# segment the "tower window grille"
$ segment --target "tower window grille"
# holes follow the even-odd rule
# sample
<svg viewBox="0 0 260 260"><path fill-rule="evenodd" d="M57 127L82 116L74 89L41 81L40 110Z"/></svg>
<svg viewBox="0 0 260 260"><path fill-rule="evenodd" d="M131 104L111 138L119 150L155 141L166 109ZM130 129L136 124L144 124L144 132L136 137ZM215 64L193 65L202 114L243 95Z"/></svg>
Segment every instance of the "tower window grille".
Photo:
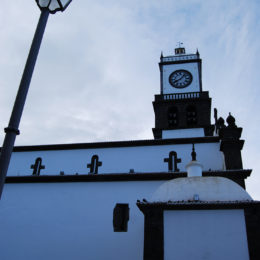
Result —
<svg viewBox="0 0 260 260"><path fill-rule="evenodd" d="M195 106L191 105L192 106L188 106L186 110L187 126L193 126L197 124L197 111Z"/></svg>
<svg viewBox="0 0 260 260"><path fill-rule="evenodd" d="M178 118L178 109L175 107L171 107L170 109L169 107L168 114L168 126L170 127L174 127L178 126L179 121Z"/></svg>

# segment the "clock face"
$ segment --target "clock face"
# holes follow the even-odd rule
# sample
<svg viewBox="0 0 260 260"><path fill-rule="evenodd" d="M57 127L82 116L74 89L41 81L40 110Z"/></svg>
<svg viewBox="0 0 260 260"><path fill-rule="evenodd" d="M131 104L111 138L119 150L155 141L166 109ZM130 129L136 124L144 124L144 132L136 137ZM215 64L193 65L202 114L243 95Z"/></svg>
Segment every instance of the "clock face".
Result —
<svg viewBox="0 0 260 260"><path fill-rule="evenodd" d="M190 85L192 81L192 75L189 71L183 70L177 70L173 72L172 72L169 77L169 82L173 87L178 88L184 88Z"/></svg>

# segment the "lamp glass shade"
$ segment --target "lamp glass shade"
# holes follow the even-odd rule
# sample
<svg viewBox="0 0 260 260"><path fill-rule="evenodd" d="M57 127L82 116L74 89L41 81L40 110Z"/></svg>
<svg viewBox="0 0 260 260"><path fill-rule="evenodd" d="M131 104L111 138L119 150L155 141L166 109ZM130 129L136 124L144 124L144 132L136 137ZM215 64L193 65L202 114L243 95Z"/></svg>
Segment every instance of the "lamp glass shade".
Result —
<svg viewBox="0 0 260 260"><path fill-rule="evenodd" d="M38 5L41 10L45 9L45 10L47 9L50 13L54 13L58 11L64 11L68 5L69 5L72 0L36 0L37 5Z"/></svg>
<svg viewBox="0 0 260 260"><path fill-rule="evenodd" d="M61 10L62 6L61 8L59 1L58 3L58 0L52 0L50 3L49 7L49 11L52 12L56 11Z"/></svg>
<svg viewBox="0 0 260 260"><path fill-rule="evenodd" d="M36 1L39 6L43 8L49 7L48 6L51 0L39 0L37 1Z"/></svg>
<svg viewBox="0 0 260 260"><path fill-rule="evenodd" d="M69 5L72 0L57 0L60 2L64 9Z"/></svg>

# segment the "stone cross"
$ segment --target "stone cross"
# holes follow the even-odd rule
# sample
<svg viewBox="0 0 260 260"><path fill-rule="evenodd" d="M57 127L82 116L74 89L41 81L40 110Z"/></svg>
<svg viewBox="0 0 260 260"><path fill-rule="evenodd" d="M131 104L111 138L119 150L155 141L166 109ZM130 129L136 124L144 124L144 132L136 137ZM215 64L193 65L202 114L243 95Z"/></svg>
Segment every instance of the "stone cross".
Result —
<svg viewBox="0 0 260 260"><path fill-rule="evenodd" d="M36 175L39 176L40 174L41 169L45 169L45 167L46 166L42 165L42 159L43 158L39 157L35 160L35 164L33 165L31 165L31 169L33 169L33 171L32 175Z"/></svg>
<svg viewBox="0 0 260 260"><path fill-rule="evenodd" d="M179 158L177 157L177 153L175 151L171 151L169 154L169 158L164 158L164 162L167 162L168 164L168 171L172 171L177 172L181 171L177 168L177 164L181 162L181 158Z"/></svg>
<svg viewBox="0 0 260 260"><path fill-rule="evenodd" d="M98 172L98 167L102 166L102 162L100 161L99 160L98 155L93 155L91 159L91 163L89 164L87 164L87 168L90 168L90 172L88 173L93 174L97 174Z"/></svg>

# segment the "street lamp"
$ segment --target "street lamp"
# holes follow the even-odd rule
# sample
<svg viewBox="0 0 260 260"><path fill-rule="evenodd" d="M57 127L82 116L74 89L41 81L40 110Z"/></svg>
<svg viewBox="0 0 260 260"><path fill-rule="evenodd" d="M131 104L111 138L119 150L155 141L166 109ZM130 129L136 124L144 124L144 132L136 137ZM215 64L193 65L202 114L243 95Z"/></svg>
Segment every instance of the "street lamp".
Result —
<svg viewBox="0 0 260 260"><path fill-rule="evenodd" d="M41 13L36 29L29 53L27 59L17 94L11 115L8 126L5 130L5 138L1 149L0 162L0 200L1 198L7 172L16 137L19 133L19 126L30 83L42 40L44 32L47 22L49 14L50 13L54 14L58 11L64 11L72 0L36 0L37 5L41 9Z"/></svg>
<svg viewBox="0 0 260 260"><path fill-rule="evenodd" d="M36 0L37 5L38 5L41 10L48 9L48 10L50 13L54 13L58 11L64 11L70 3L73 0Z"/></svg>

